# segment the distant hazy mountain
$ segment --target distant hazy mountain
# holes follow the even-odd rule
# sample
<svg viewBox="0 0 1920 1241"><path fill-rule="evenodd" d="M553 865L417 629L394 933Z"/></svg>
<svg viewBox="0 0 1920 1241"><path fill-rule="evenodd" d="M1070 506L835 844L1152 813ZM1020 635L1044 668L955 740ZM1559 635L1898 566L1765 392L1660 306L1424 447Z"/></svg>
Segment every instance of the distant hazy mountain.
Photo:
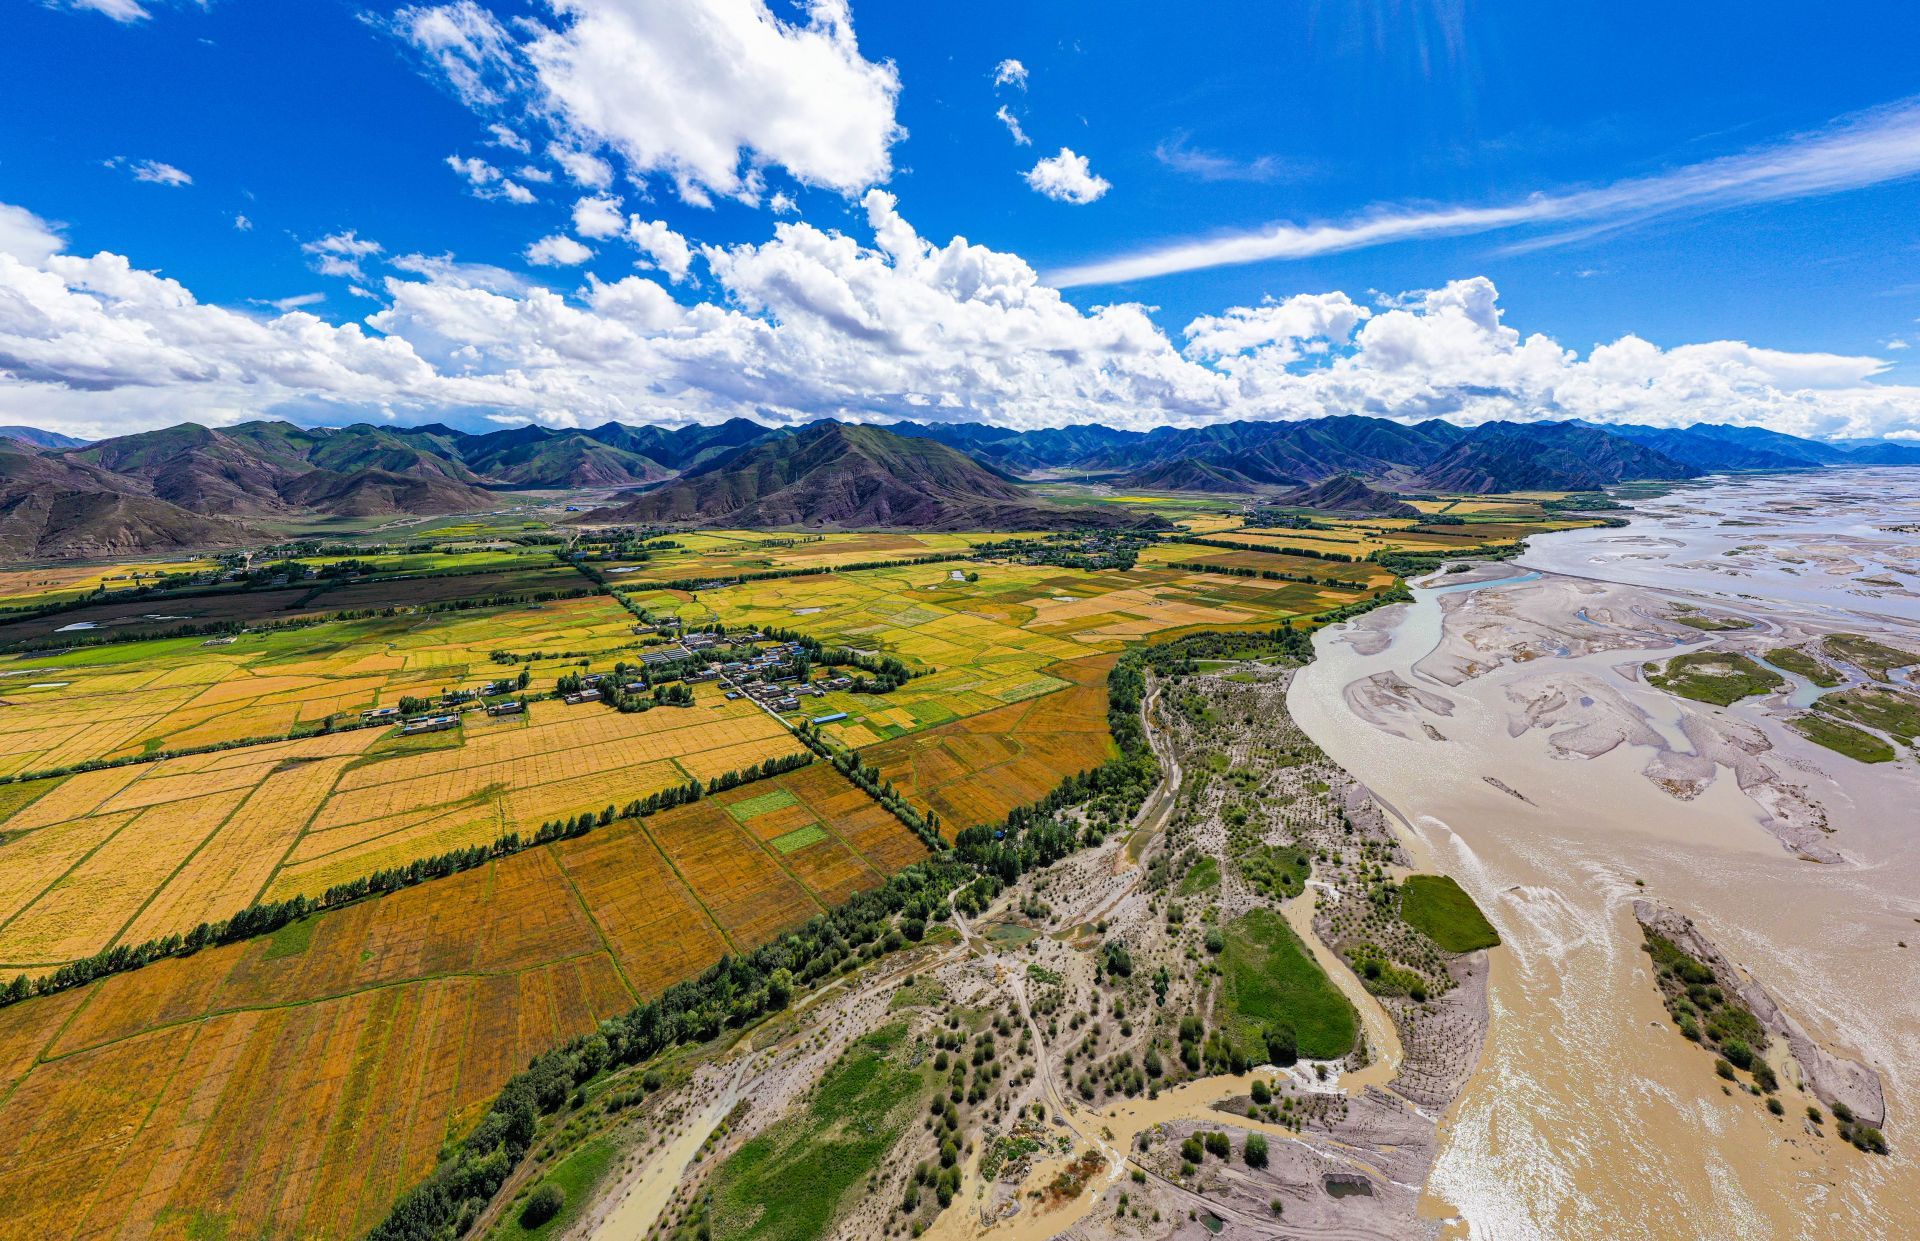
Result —
<svg viewBox="0 0 1920 1241"><path fill-rule="evenodd" d="M1483 493L1522 490L1591 490L1630 479L1676 479L1696 476L1703 471L1634 441L1580 424L1559 422L1495 423L1474 427L1445 453L1419 468L1423 485L1442 491Z"/></svg>
<svg viewBox="0 0 1920 1241"><path fill-rule="evenodd" d="M1626 424L1591 424L1604 431L1637 441L1707 472L1790 469L1837 465L1920 465L1920 446L1883 440L1817 441L1757 427L1699 423L1683 428L1657 428Z"/></svg>
<svg viewBox="0 0 1920 1241"><path fill-rule="evenodd" d="M25 426L0 426L0 439L9 440L38 449L59 449L84 446L88 441L58 433Z"/></svg>
<svg viewBox="0 0 1920 1241"><path fill-rule="evenodd" d="M1024 488L959 451L929 439L903 436L877 426L827 422L765 439L689 472L677 481L640 494L624 504L583 515L582 522L646 522L675 521L756 528L797 526L834 528L1023 529L1140 524L1136 516L1104 509L1070 509L1036 502Z"/></svg>
<svg viewBox="0 0 1920 1241"><path fill-rule="evenodd" d="M962 445L986 461L1024 472L1047 470L1119 473L1119 485L1216 491L1247 490L1255 486L1299 488L1346 473L1390 486L1479 491L1586 488L1638 477L1684 478L1701 470L1644 444L1568 422L1495 423L1467 429L1436 419L1412 425L1359 415L1293 421L1244 421L1134 433L1095 427L985 435L975 428L908 426L903 431Z"/></svg>

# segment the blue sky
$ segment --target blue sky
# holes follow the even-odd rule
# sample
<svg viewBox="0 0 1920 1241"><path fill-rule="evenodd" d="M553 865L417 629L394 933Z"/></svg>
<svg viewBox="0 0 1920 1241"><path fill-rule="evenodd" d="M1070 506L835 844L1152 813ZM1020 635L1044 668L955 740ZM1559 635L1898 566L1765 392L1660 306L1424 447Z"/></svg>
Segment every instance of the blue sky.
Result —
<svg viewBox="0 0 1920 1241"><path fill-rule="evenodd" d="M12 318L0 276L0 416L97 434L195 417L574 422L840 416L980 417L1022 425L1094 420L1133 425L1360 410L1407 418L1573 416L1758 422L1812 434L1904 434L1920 426L1912 357L1920 319L1920 9L1870 3L1838 17L1791 4L1555 6L1387 0L1348 4L760 4L755 0L582 0L414 5L244 0L6 0L0 74L0 241L18 234ZM908 258L880 244L883 224L914 238ZM144 274L138 293L117 289L107 266ZM551 147L590 157L585 185ZM583 197L606 201L597 226L575 217ZM716 86L725 62L752 66L744 81ZM1402 239L1356 245L1355 226Z"/></svg>

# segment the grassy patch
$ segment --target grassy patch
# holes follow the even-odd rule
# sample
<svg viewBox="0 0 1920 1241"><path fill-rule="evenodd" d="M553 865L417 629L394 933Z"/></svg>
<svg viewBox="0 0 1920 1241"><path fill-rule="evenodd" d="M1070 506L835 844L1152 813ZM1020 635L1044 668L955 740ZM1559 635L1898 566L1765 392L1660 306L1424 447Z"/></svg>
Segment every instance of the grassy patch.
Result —
<svg viewBox="0 0 1920 1241"><path fill-rule="evenodd" d="M1774 691L1787 684L1781 675L1742 654L1731 652L1697 651L1673 657L1663 667L1648 665L1647 679L1650 684L1683 697L1726 707L1744 698Z"/></svg>
<svg viewBox="0 0 1920 1241"><path fill-rule="evenodd" d="M1831 687L1841 683L1841 679L1832 669L1806 652L1795 648L1775 648L1764 653L1765 660L1777 667L1800 676L1820 687Z"/></svg>
<svg viewBox="0 0 1920 1241"><path fill-rule="evenodd" d="M889 1011L896 1011L904 1008L933 1006L947 997L947 990L939 980L930 976L916 976L903 983L893 994L889 1002Z"/></svg>
<svg viewBox="0 0 1920 1241"><path fill-rule="evenodd" d="M1458 953L1496 946L1500 941L1498 935L1470 896L1451 877L1442 875L1411 875L1402 884L1401 918L1425 934L1444 950Z"/></svg>
<svg viewBox="0 0 1920 1241"><path fill-rule="evenodd" d="M307 951L319 922L318 917L310 916L285 924L271 936L263 958L269 961L299 955Z"/></svg>
<svg viewBox="0 0 1920 1241"><path fill-rule="evenodd" d="M1920 733L1920 702L1894 690L1864 686L1823 696L1814 704L1816 710L1831 716L1886 733L1910 744Z"/></svg>
<svg viewBox="0 0 1920 1241"><path fill-rule="evenodd" d="M1209 854L1196 859L1182 878L1179 889L1182 896L1192 896L1216 889L1220 882L1220 873L1217 859Z"/></svg>
<svg viewBox="0 0 1920 1241"><path fill-rule="evenodd" d="M1814 713L1807 713L1788 721L1790 726L1814 743L1861 762L1874 763L1893 761L1896 755L1891 745L1882 739L1855 727Z"/></svg>
<svg viewBox="0 0 1920 1241"><path fill-rule="evenodd" d="M894 1024L861 1038L828 1072L798 1111L748 1142L715 1172L710 1188L712 1234L740 1241L802 1241L827 1234L846 1201L864 1191L866 1175L878 1168L913 1115L926 1087L926 1071L895 1062L905 1038L905 1024Z"/></svg>
<svg viewBox="0 0 1920 1241"><path fill-rule="evenodd" d="M1676 622L1704 632L1736 631L1753 628L1753 622L1741 618L1733 617L1710 616L1684 607L1671 618Z"/></svg>
<svg viewBox="0 0 1920 1241"><path fill-rule="evenodd" d="M571 1223L584 1207L594 1188L613 1166L617 1152L612 1142L597 1140L582 1147L554 1166L546 1176L531 1188L536 1189L543 1184L554 1184L563 1193L563 1204L557 1214L535 1228L524 1228L520 1221L521 1203L514 1203L506 1213L506 1219L491 1234L498 1241L532 1241L558 1235Z"/></svg>
<svg viewBox="0 0 1920 1241"><path fill-rule="evenodd" d="M998 950L1019 949L1037 937L1038 933L1034 928L1017 923L996 921L984 924L983 929L986 939Z"/></svg>
<svg viewBox="0 0 1920 1241"><path fill-rule="evenodd" d="M1905 651L1890 647L1862 636L1851 634L1834 634L1826 638L1823 647L1830 657L1853 665L1879 679L1884 679L1887 671L1920 663L1920 657Z"/></svg>
<svg viewBox="0 0 1920 1241"><path fill-rule="evenodd" d="M784 855L828 839L828 834L823 827L816 823L806 825L772 839L770 843L775 850Z"/></svg>
<svg viewBox="0 0 1920 1241"><path fill-rule="evenodd" d="M1359 1021L1353 1008L1280 915L1268 909L1255 909L1225 926L1225 949L1220 956L1229 1035L1241 1048L1259 1047L1263 1028L1285 1022L1294 1028L1301 1056L1326 1060L1346 1055L1354 1046Z"/></svg>

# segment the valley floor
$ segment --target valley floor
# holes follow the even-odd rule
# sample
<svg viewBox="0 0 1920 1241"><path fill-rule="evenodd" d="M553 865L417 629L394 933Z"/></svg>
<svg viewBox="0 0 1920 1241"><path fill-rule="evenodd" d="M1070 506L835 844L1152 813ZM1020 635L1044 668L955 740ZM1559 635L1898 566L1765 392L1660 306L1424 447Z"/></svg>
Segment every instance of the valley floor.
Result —
<svg viewBox="0 0 1920 1241"><path fill-rule="evenodd" d="M1467 1078L1485 1035L1487 952L1446 953L1396 914L1393 881L1407 862L1378 807L1291 724L1284 702L1291 667L1223 660L1212 670L1157 678L1146 710L1166 778L1131 829L1010 886L978 914L957 913L920 948L852 977L693 1067L687 1084L605 1130L583 1125L579 1142L612 1140L625 1151L588 1206L572 1216L567 1236L877 1237L910 1232L944 1238L1249 1234L1403 1237L1437 1232L1418 1195L1436 1146L1436 1118ZM821 1167L794 1165L792 1181L767 1182L764 1167L800 1141L818 1153L839 1148L853 1126L885 1135L820 1185ZM850 1121L840 1078L874 1060L902 1078L901 1090ZM1344 954L1370 951L1420 988L1419 998L1369 991ZM1270 1032L1286 1024L1298 1054L1274 1057Z"/></svg>

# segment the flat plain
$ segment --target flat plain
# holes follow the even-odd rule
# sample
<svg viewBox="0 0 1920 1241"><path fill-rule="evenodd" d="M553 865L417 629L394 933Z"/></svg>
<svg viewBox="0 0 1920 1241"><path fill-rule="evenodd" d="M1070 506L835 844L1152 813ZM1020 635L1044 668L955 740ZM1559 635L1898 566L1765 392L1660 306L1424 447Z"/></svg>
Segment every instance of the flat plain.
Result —
<svg viewBox="0 0 1920 1241"><path fill-rule="evenodd" d="M0 968L23 975L334 884L800 752L799 718L846 713L818 730L952 830L992 821L1113 755L1106 676L1127 646L1199 632L1306 624L1392 584L1380 565L1185 543L1145 543L1126 567L1078 568L1001 556L900 565L1007 539L1005 535L680 533L641 556L597 555L583 574L546 546L510 548L450 525L440 537L476 540L462 549L367 556L363 580L322 591L307 610L283 608L294 588L117 602L132 566L22 572L62 610L7 620L18 647L0 661L0 887ZM477 868L311 916L279 931L0 1007L0 1216L31 1235L342 1237L364 1232L529 1059L732 954L748 952L928 855L919 837L827 763L818 763L487 862ZM774 628L904 664L916 675L884 695L831 691L778 714L711 682L694 687L693 705L628 713L551 696L562 674L607 671L668 639L636 630L637 613L740 631ZM527 712L497 719L469 709L456 730L403 738L387 727L351 727L365 710L480 690L526 672ZM1385 527L1250 533L1230 513L1172 505L1190 533L1286 547L1315 532L1355 557L1426 540ZM189 615L233 619L219 635L141 636ZM499 601L499 589L596 590L594 573L617 593ZM50 650L49 635L72 617L92 617L71 646ZM332 619L346 599L372 613ZM731 582L691 591L661 582ZM340 558L306 556L315 573Z"/></svg>

